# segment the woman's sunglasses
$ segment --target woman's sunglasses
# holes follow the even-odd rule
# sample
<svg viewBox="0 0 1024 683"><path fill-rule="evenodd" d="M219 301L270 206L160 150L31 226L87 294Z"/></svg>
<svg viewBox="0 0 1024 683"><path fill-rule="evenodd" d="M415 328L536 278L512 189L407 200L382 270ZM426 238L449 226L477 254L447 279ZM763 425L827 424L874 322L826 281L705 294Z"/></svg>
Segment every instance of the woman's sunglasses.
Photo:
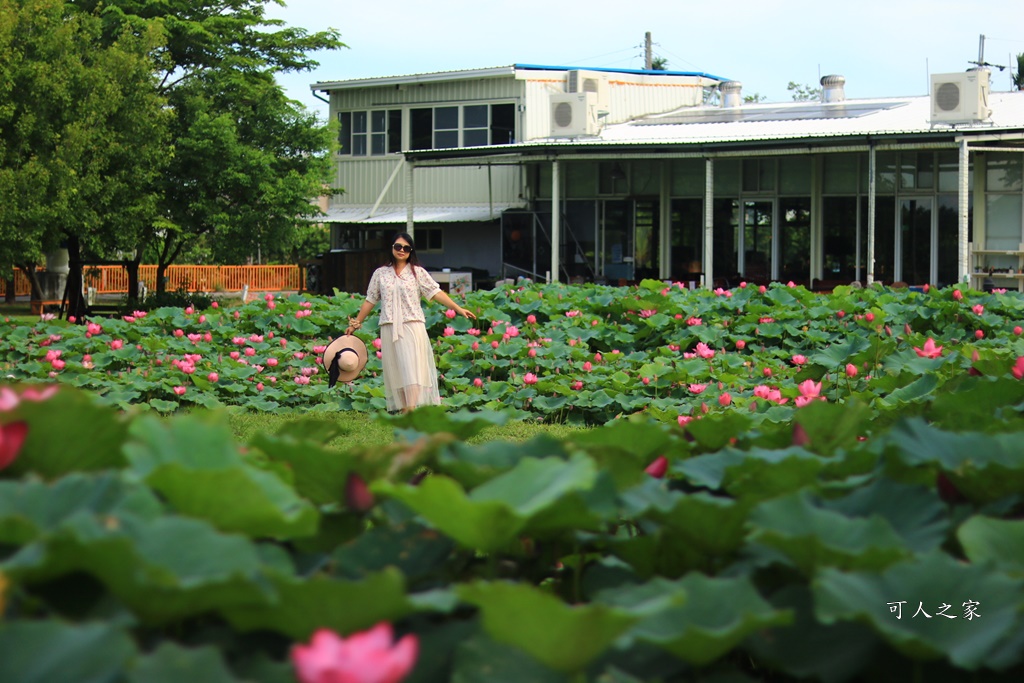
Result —
<svg viewBox="0 0 1024 683"><path fill-rule="evenodd" d="M399 252L410 253L413 251L413 247L411 245L396 243L393 245L393 249Z"/></svg>

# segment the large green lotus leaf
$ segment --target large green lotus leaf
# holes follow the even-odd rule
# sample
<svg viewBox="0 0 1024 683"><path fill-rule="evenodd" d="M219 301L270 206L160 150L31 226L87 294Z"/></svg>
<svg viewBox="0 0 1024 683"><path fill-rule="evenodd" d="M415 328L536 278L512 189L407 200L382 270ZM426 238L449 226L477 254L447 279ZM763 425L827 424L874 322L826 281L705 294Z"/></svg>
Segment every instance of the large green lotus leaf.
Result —
<svg viewBox="0 0 1024 683"><path fill-rule="evenodd" d="M293 489L276 476L244 462L227 424L216 416L209 418L187 416L163 421L150 417L138 418L131 427L131 441L124 447L135 471L174 508L183 514L206 519L222 530L276 538L291 538L313 535L317 529L318 513L311 503L299 497Z"/></svg>
<svg viewBox="0 0 1024 683"><path fill-rule="evenodd" d="M865 669L867 663L878 660L879 639L870 628L858 622L844 621L825 626L815 619L813 599L809 587L803 584L790 584L771 597L770 602L777 609L791 611L794 615L793 624L773 627L753 633L744 645L757 659L769 662L782 671L800 678L811 678L828 683L839 683L850 680Z"/></svg>
<svg viewBox="0 0 1024 683"><path fill-rule="evenodd" d="M516 537L527 521L505 503L493 501L478 502L470 499L458 483L442 475L430 475L417 486L398 485L382 480L374 482L370 488L374 492L400 501L422 517L432 526L467 548L493 552L503 548Z"/></svg>
<svg viewBox="0 0 1024 683"><path fill-rule="evenodd" d="M689 458L673 466L672 471L681 473L689 482L715 490L724 490L739 498L762 499L792 492L815 483L822 468L827 461L801 447L791 447L783 450L770 450L755 448L745 451L732 448L726 448L716 453Z"/></svg>
<svg viewBox="0 0 1024 683"><path fill-rule="evenodd" d="M140 484L128 484L115 474L71 474L50 484L34 480L25 480L14 482L0 481L0 543L11 545L22 545L55 528L75 515L117 516L127 513L150 520L162 514L162 505L150 490Z"/></svg>
<svg viewBox="0 0 1024 683"><path fill-rule="evenodd" d="M655 511L647 515L649 519L655 520L664 526L664 541L683 545L702 554L710 560L719 560L732 554L742 546L746 525L751 505L726 498L699 492L680 497L671 509L665 512Z"/></svg>
<svg viewBox="0 0 1024 683"><path fill-rule="evenodd" d="M567 461L559 458L524 458L511 470L472 490L468 497L475 502L496 502L505 504L526 520L524 532L537 535L582 527L588 528L614 516L615 491L609 479L600 477L594 460L580 453ZM604 486L597 486L603 480Z"/></svg>
<svg viewBox="0 0 1024 683"><path fill-rule="evenodd" d="M871 347L870 341L860 336L851 336L846 343L828 345L809 355L807 360L811 363L821 365L830 369L843 367L848 363L857 363L859 354Z"/></svg>
<svg viewBox="0 0 1024 683"><path fill-rule="evenodd" d="M121 672L136 654L136 646L126 632L112 624L98 623L75 626L56 621L19 621L0 622L0 680L13 683L55 683L65 681L79 683L110 683L121 680Z"/></svg>
<svg viewBox="0 0 1024 683"><path fill-rule="evenodd" d="M901 407L930 396L939 385L939 380L937 375L933 373L924 375L915 381L892 392L887 395L881 396L878 400L879 405L886 407Z"/></svg>
<svg viewBox="0 0 1024 683"><path fill-rule="evenodd" d="M441 450L438 456L437 470L452 477L467 489L473 488L512 468L525 457L568 457L564 443L548 435L540 435L526 442L518 443L503 441L490 441L479 445L456 442Z"/></svg>
<svg viewBox="0 0 1024 683"><path fill-rule="evenodd" d="M683 660L696 665L708 664L731 650L749 635L762 628L791 623L792 613L775 609L760 596L748 578L711 578L699 573L692 573L673 583L688 597L684 605L660 610L637 623L628 633L628 637L657 644Z"/></svg>
<svg viewBox="0 0 1024 683"><path fill-rule="evenodd" d="M751 418L744 414L736 411L709 414L701 419L690 422L686 427L688 433L695 438L698 443L709 451L715 451L721 449L734 437L738 438L748 433L751 428Z"/></svg>
<svg viewBox="0 0 1024 683"><path fill-rule="evenodd" d="M121 450L126 438L128 423L115 409L99 405L84 392L63 387L46 401L23 400L13 411L3 414L2 422L25 420L29 426L26 439L18 456L7 472L17 477L31 471L49 480L71 472L98 470L123 467L126 462Z"/></svg>
<svg viewBox="0 0 1024 683"><path fill-rule="evenodd" d="M982 564L989 562L1006 571L1016 573L1024 573L1024 520L1004 520L976 515L964 522L957 531L957 537L967 558L972 562Z"/></svg>
<svg viewBox="0 0 1024 683"><path fill-rule="evenodd" d="M628 420L621 420L602 427L572 435L572 441L589 449L612 449L633 455L636 460L645 464L654 456L660 453L672 440L672 436L665 426L652 422L636 422Z"/></svg>
<svg viewBox="0 0 1024 683"><path fill-rule="evenodd" d="M242 683L231 672L224 662L221 653L213 647L206 647L190 649L165 641L151 654L140 658L130 671L127 677L128 683L181 683L185 680L189 683Z"/></svg>
<svg viewBox="0 0 1024 683"><path fill-rule="evenodd" d="M762 503L750 512L750 541L780 551L807 575L824 565L845 568L881 569L909 556L909 549L906 543L885 520L879 517L863 518L851 518L817 504L806 491Z"/></svg>
<svg viewBox="0 0 1024 683"><path fill-rule="evenodd" d="M997 425L1003 422L1000 415L1003 409L1020 404L1024 399L1024 382L1008 378L1001 378L994 381L976 382L963 390L947 393L938 393L935 397L929 413L930 421L939 427L955 431L966 425L977 431L986 431L985 427L990 424ZM1002 365L1009 365L1004 360Z"/></svg>
<svg viewBox="0 0 1024 683"><path fill-rule="evenodd" d="M826 624L849 620L863 620L870 624L890 645L908 657L920 660L947 658L958 667L975 670L988 665L989 656L999 649L1003 641L1024 628L1019 608L1024 602L1024 579L1012 577L988 567L963 563L940 552L935 552L893 565L882 572L844 572L830 568L823 569L812 583L818 620ZM968 619L967 601L975 601L975 612L981 616ZM951 605L947 612L951 619L939 614L942 605ZM920 607L932 618L916 613Z"/></svg>
<svg viewBox="0 0 1024 683"><path fill-rule="evenodd" d="M434 576L439 576L454 549L454 544L447 538L441 536L435 531L412 522L403 525L391 526L375 526L348 543L336 549L332 556L336 574L341 578L357 579L382 570L389 566L397 567L411 583Z"/></svg>
<svg viewBox="0 0 1024 683"><path fill-rule="evenodd" d="M168 516L146 521L124 513L119 516L75 516L53 531L9 557L0 566L1 570L16 580L32 583L80 572L92 575L147 623L165 623L227 605L261 602L273 597L265 580L267 567L256 547L245 537L219 533L204 522Z"/></svg>
<svg viewBox="0 0 1024 683"><path fill-rule="evenodd" d="M390 424L399 429L428 434L447 432L453 434L457 439L466 440L478 434L487 427L504 425L510 418L508 413L500 411L462 409L451 413L441 406L426 406L406 414L394 416L383 415L377 419Z"/></svg>
<svg viewBox="0 0 1024 683"><path fill-rule="evenodd" d="M457 587L457 592L462 599L481 607L483 628L495 640L521 649L551 669L567 673L578 672L604 651L631 626L641 618L641 614L631 610L598 603L570 606L552 595L532 586L507 582L478 582Z"/></svg>
<svg viewBox="0 0 1024 683"><path fill-rule="evenodd" d="M897 423L884 438L891 445L890 452L895 459L907 466L936 465L948 473L950 479L965 496L976 502L991 502L1024 490L1024 462L1021 458L1021 436L1019 432L994 434L970 433L951 433L932 426L920 418L910 418Z"/></svg>
<svg viewBox="0 0 1024 683"><path fill-rule="evenodd" d="M868 433L871 429L871 420L876 414L872 408L857 400L848 400L840 404L816 401L794 412L793 419L803 427L808 439L806 447L816 453L827 456L834 455L839 448L849 449L855 446L857 437Z"/></svg>
<svg viewBox="0 0 1024 683"><path fill-rule="evenodd" d="M243 631L268 630L280 633L293 640L306 641L318 628L328 628L342 634L348 634L369 628L382 621L396 621L413 612L415 608L406 597L404 580L400 572L392 567L361 580L355 581L341 580L319 575L306 579L278 574L272 574L270 583L277 597L273 601L225 606L219 610L235 628Z"/></svg>
<svg viewBox="0 0 1024 683"><path fill-rule="evenodd" d="M572 679L565 673L553 670L535 659L523 656L523 652L515 647L496 641L483 633L476 633L456 646L451 679L452 683L522 683L526 681L533 683L569 683ZM416 683L415 672L408 683Z"/></svg>
<svg viewBox="0 0 1024 683"><path fill-rule="evenodd" d="M901 536L911 551L918 553L924 553L935 549L945 542L950 527L949 510L934 490L900 483L884 477L872 479L868 485L857 488L846 497L822 502L823 507L836 511L848 517L865 518L877 516L886 520L895 532Z"/></svg>
<svg viewBox="0 0 1024 683"><path fill-rule="evenodd" d="M258 433L250 442L250 446L261 451L273 462L286 466L292 477L292 482L296 492L303 497L319 505L343 502L345 487L352 463L350 455L332 450L312 441L301 439Z"/></svg>

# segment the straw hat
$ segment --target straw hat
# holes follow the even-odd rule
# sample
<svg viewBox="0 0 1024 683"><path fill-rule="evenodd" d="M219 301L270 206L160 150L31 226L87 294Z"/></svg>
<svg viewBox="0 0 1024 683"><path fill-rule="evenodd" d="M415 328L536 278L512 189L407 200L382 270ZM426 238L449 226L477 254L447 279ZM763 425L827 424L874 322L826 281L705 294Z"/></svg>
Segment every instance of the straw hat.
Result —
<svg viewBox="0 0 1024 683"><path fill-rule="evenodd" d="M337 381L350 382L358 376L367 363L367 350L365 344L357 337L353 335L342 335L329 344L323 354L323 365L328 373L330 387L334 386Z"/></svg>

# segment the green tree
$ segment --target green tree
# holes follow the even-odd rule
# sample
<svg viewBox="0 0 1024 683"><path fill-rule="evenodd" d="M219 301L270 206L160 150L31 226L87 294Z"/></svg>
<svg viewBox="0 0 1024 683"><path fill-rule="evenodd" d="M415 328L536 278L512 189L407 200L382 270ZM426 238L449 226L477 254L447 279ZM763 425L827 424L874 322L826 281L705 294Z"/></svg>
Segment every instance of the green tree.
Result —
<svg viewBox="0 0 1024 683"><path fill-rule="evenodd" d="M787 90L791 93L792 101L807 101L820 99L823 90L819 87L816 88L810 85L803 85L790 81L787 86Z"/></svg>
<svg viewBox="0 0 1024 683"><path fill-rule="evenodd" d="M33 279L33 295L40 296L33 269L43 253L66 243L74 267L84 252L106 253L130 247L139 228L151 222L157 211L156 195L146 190L159 175L166 135L166 113L152 81L151 55L162 39L155 27L142 31L121 31L107 37L100 15L74 11L61 0L1 0L0 9L0 168L0 264L8 270L16 263ZM73 312L81 308L80 278L73 273L68 279Z"/></svg>
<svg viewBox="0 0 1024 683"><path fill-rule="evenodd" d="M660 57L652 57L651 68L653 70L658 70L663 71L667 70L669 62L668 62L667 58L658 56Z"/></svg>
<svg viewBox="0 0 1024 683"><path fill-rule="evenodd" d="M309 53L343 47L335 30L313 33L265 17L265 0L72 0L76 5L89 10L102 7L110 36L128 27L137 32L150 25L159 25L166 35L164 45L152 55L158 94L166 98L174 118L169 166L153 186L160 197L160 219L152 223L137 244L135 268L144 253L153 254L158 265L157 291L162 290L164 270L203 236L216 257L234 261L240 252L254 253L262 245L288 241L302 218L319 212L309 201L323 192L330 173L331 129L297 103L287 99L273 78L275 73L308 70L317 65Z"/></svg>
<svg viewBox="0 0 1024 683"><path fill-rule="evenodd" d="M1024 53L1017 55L1016 59L1017 61L1017 70L1013 74L1013 85L1016 90L1024 90Z"/></svg>

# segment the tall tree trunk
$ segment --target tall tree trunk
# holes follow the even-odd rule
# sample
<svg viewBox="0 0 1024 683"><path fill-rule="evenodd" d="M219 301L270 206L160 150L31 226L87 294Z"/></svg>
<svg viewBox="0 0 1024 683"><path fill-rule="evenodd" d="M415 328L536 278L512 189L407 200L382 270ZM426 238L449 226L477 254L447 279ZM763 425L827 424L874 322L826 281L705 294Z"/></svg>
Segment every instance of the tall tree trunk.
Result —
<svg viewBox="0 0 1024 683"><path fill-rule="evenodd" d="M66 288L68 307L67 313L68 317L74 316L78 323L84 324L87 308L83 290L83 272L81 258L81 248L79 239L75 236L68 236L67 245L69 256L69 270Z"/></svg>
<svg viewBox="0 0 1024 683"><path fill-rule="evenodd" d="M129 306L137 306L139 302L139 285L140 281L139 274L139 268L141 260L142 249L141 248L136 251L135 258L125 261L123 266L127 269L128 282L127 302Z"/></svg>
<svg viewBox="0 0 1024 683"><path fill-rule="evenodd" d="M15 282L14 277L4 280L5 286L5 303L10 304L14 303L16 301Z"/></svg>
<svg viewBox="0 0 1024 683"><path fill-rule="evenodd" d="M37 301L43 300L42 288L36 275L36 263L27 263L25 264L17 264L17 266L25 275L30 285L30 299ZM13 292L14 287L12 282L11 291Z"/></svg>

